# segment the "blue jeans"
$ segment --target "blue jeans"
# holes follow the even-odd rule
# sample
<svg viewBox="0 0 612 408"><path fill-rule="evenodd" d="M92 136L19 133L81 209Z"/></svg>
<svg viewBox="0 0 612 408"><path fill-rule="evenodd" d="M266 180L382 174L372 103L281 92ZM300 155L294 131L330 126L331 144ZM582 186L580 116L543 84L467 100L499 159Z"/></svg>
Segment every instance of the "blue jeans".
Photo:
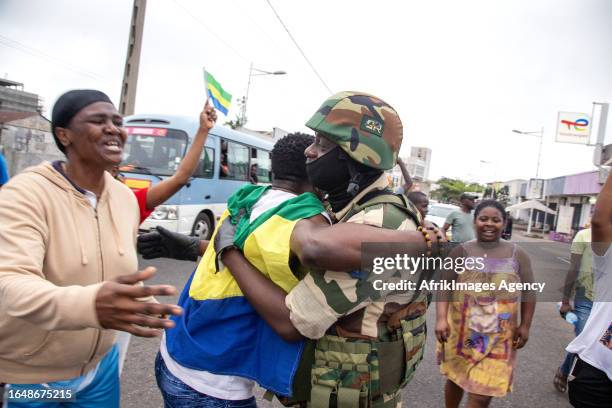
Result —
<svg viewBox="0 0 612 408"><path fill-rule="evenodd" d="M75 390L75 397L73 401L65 402L24 402L6 401L7 408L107 408L118 408L120 404L120 392L118 359L118 350L115 344L99 363L97 370L93 379L87 375L68 380L52 382L45 384L11 384L6 386L10 389L16 390L35 389L45 389L47 385L52 388L61 388ZM84 381L92 381L87 385L83 384Z"/></svg>
<svg viewBox="0 0 612 408"><path fill-rule="evenodd" d="M242 400L227 400L214 397L198 392L186 384L176 377L169 371L160 354L158 352L155 363L155 371L157 383L163 397L165 408L250 408L257 408L256 402L254 397Z"/></svg>
<svg viewBox="0 0 612 408"><path fill-rule="evenodd" d="M578 336L582 331L590 314L593 305L592 301L585 299L575 299L574 304L574 312L578 319L574 326L575 331L575 335ZM565 376L568 376L575 355L571 353L566 353L566 357L560 368L562 372Z"/></svg>

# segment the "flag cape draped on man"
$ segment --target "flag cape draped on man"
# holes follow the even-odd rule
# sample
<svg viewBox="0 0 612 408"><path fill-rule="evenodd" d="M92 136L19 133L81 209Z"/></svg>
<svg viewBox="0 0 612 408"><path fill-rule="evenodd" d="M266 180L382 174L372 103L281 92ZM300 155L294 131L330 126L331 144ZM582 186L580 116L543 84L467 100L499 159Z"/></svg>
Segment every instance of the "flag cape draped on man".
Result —
<svg viewBox="0 0 612 408"><path fill-rule="evenodd" d="M217 80L208 72L204 69L204 78L207 96L212 100L214 107L225 115L227 115L231 102L232 95L224 90Z"/></svg>
<svg viewBox="0 0 612 408"><path fill-rule="evenodd" d="M184 313L175 319L176 327L166 331L167 349L172 358L185 367L219 374L239 376L255 380L262 386L278 394L290 396L292 391L292 381L300 359L304 342L286 342L260 317L244 296L230 272L226 267L216 273L215 262L216 255L213 245L209 245L201 261L184 288L178 303L184 309ZM298 221L324 212L324 207L314 194L307 193L288 199L264 212L254 219L250 219L254 204L272 187L268 186L245 185L230 197L227 210L222 215L211 241L226 217L232 217L232 223L238 222L234 240L235 245L242 249L245 257L258 269L280 287L288 292L299 282L289 266L291 232ZM240 220L235 219L244 212Z"/></svg>

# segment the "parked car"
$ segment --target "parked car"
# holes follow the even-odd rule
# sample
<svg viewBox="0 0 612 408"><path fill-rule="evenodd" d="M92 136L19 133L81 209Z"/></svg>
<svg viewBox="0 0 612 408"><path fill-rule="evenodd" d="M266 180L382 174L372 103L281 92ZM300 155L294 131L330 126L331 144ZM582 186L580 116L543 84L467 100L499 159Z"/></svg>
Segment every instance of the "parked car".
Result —
<svg viewBox="0 0 612 408"><path fill-rule="evenodd" d="M430 203L427 215L425 218L427 222L428 221L434 224L439 228L443 227L448 216L452 212L460 209L458 206L450 204L438 203ZM450 232L452 227L447 231L447 239L450 240L451 236Z"/></svg>

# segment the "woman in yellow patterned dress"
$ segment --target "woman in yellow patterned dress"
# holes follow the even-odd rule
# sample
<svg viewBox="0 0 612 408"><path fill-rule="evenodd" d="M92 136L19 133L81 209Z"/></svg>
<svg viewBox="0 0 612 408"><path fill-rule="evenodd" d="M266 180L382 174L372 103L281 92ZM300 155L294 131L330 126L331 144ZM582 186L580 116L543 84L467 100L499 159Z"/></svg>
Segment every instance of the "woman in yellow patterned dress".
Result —
<svg viewBox="0 0 612 408"><path fill-rule="evenodd" d="M504 290L499 290L502 282L509 284L533 281L529 259L525 252L514 244L500 239L506 223L506 214L502 205L495 200L485 200L478 205L474 213L477 239L455 248L451 253L451 257L473 260L465 264L474 266L464 270L457 267L461 263L455 262L455 271L449 271L445 277L462 284L452 293L443 293L437 304L436 336L438 340L438 359L441 366L441 373L447 377L445 388L445 402L447 408L459 407L464 392L468 393L467 408L487 407L493 397L503 397L511 390L516 351L524 346L528 339L529 331L535 308L533 293ZM521 323L517 324L520 305Z"/></svg>

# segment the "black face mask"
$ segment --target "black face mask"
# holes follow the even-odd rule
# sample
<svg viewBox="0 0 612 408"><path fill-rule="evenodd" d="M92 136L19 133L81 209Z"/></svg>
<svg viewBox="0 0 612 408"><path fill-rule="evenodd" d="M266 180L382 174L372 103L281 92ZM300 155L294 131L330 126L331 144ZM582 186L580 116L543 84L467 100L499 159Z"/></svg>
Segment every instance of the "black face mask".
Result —
<svg viewBox="0 0 612 408"><path fill-rule="evenodd" d="M327 200L331 206L333 212L337 212L346 206L361 190L369 185L377 179L383 172L353 161L341 148L337 147L315 160L306 164L306 168L309 179L314 186L327 194Z"/></svg>
<svg viewBox="0 0 612 408"><path fill-rule="evenodd" d="M327 193L335 192L341 189L345 191L348 185L350 179L350 175L346 160L341 154L342 150L338 147L336 147L314 161L306 163L306 169L309 179L315 187Z"/></svg>

